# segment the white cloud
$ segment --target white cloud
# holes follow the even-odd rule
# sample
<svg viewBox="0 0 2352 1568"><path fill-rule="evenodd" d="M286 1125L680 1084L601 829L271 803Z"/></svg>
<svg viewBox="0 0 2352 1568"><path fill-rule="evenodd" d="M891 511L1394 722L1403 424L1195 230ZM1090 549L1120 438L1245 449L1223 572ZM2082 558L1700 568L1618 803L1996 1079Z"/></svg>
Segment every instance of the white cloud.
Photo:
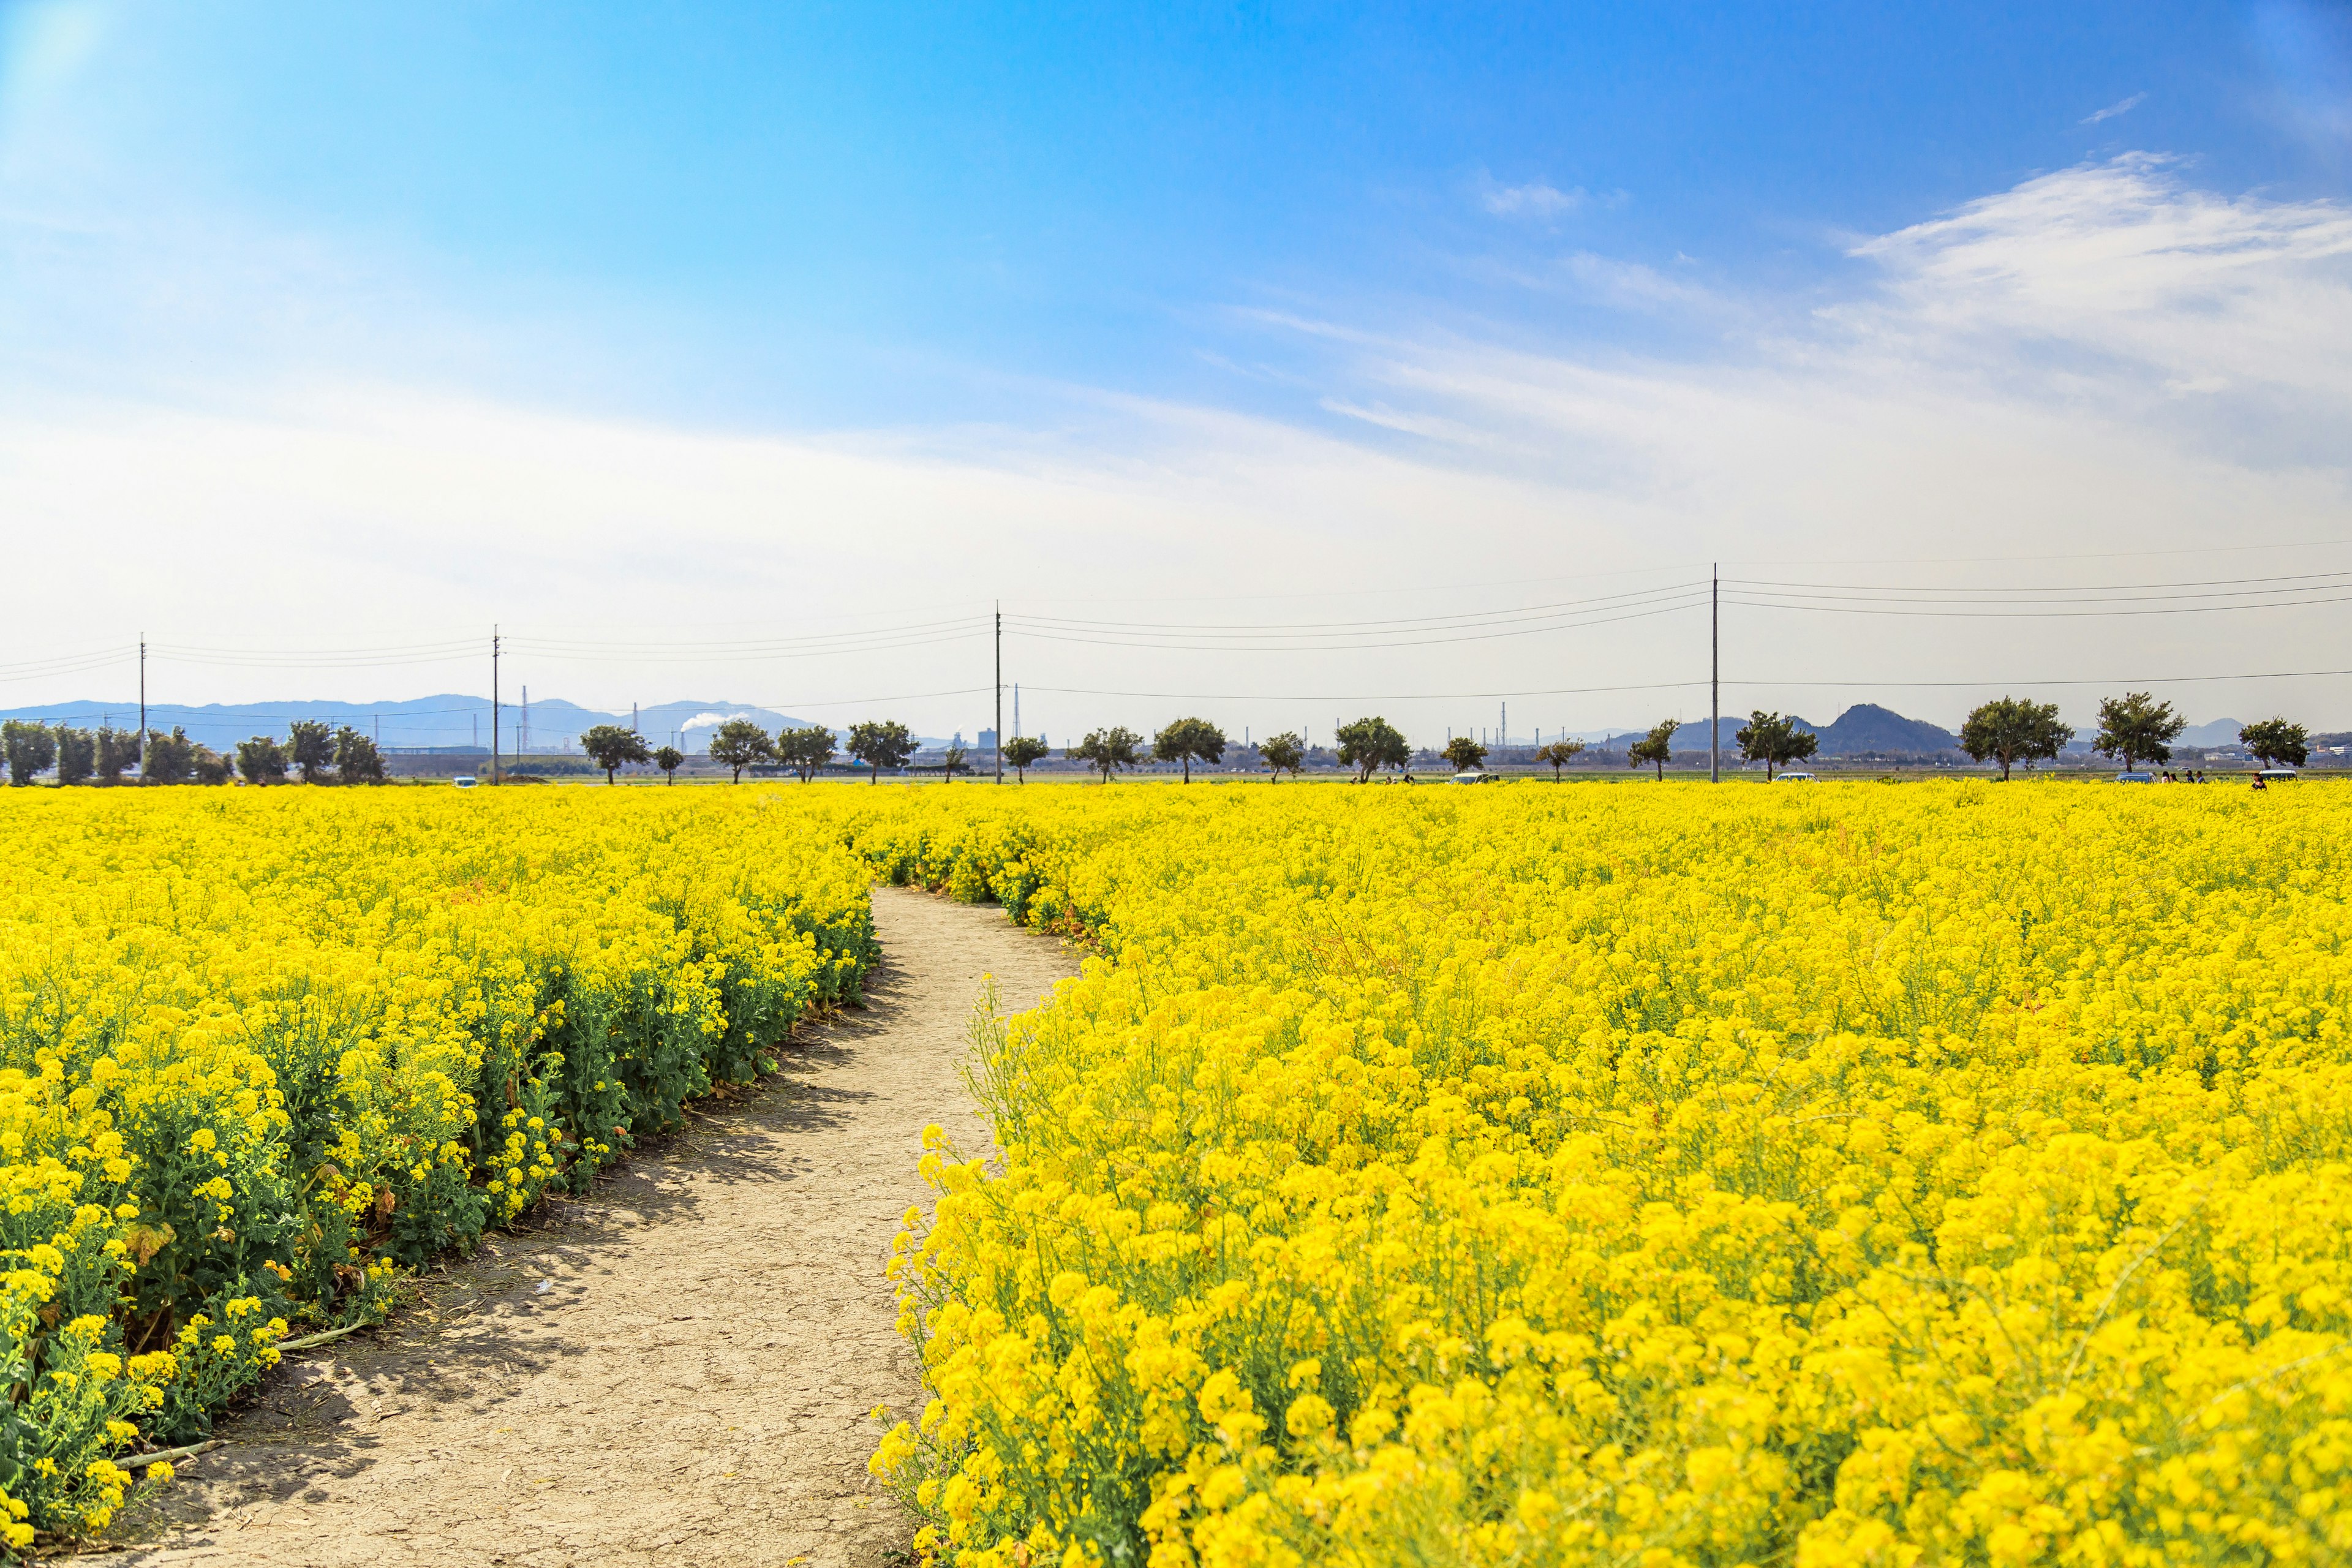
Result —
<svg viewBox="0 0 2352 1568"><path fill-rule="evenodd" d="M2129 96L2107 107L2098 110L2084 117L2079 123L2085 124L2095 124L2126 114L2147 99L2147 93L2140 92Z"/></svg>
<svg viewBox="0 0 2352 1568"><path fill-rule="evenodd" d="M1475 188L1480 205L1491 215L1511 217L1558 218L1582 210L1592 199L1582 186L1562 190L1539 180L1514 185L1503 184L1482 174Z"/></svg>
<svg viewBox="0 0 2352 1568"><path fill-rule="evenodd" d="M0 661L133 633L235 642L257 625L338 645L469 636L489 625L603 644L798 634L983 614L988 605L1094 621L1370 622L1580 596L1685 578L1705 563L2169 551L2352 536L2344 455L2352 443L2352 210L2201 190L2174 163L2137 156L2056 173L1852 248L1861 273L1818 311L1720 288L1705 299L1719 347L1680 359L1547 344L1507 322L1475 336L1296 314L1249 318L1307 391L1289 418L1079 390L1052 417L838 436L721 431L562 411L452 385L320 374L215 384L204 399L76 399L16 384L0 402L0 499L20 580L56 588L21 601ZM1162 720L1207 700L1061 696L1046 688L1210 695L1228 723L1327 731L1341 698L1375 701L1416 732L1494 721L1492 701L1389 701L1397 693L1633 685L1705 677L1704 620L1683 616L1525 638L1345 654L1169 654L1030 637L1007 644L1031 730ZM1727 698L1826 717L1861 699L1950 722L1968 696L1890 684L1965 677L1999 684L2072 672L2104 678L2345 665L2339 606L2249 616L2017 624L1727 612L1727 679L1879 679L1883 689L1733 688ZM613 646L508 671L540 691L609 710L698 689L835 721L866 715L818 703L985 687L990 648L982 637L793 659L708 662ZM1847 571L1853 581L1997 582L2252 575L2313 559L2285 554ZM176 699L358 694L350 673L165 668L154 676ZM1619 726L1656 710L1701 711L1701 688L1511 701L1514 725ZM2192 714L2286 708L2326 728L2352 722L2337 683L2183 689ZM889 703L926 733L980 727L978 695ZM1674 279L1597 256L1579 262L1590 285L1673 300ZM464 667L385 670L392 691L464 687ZM21 701L96 691L82 679L0 689ZM1827 575L1832 568L1733 566L1735 574Z"/></svg>

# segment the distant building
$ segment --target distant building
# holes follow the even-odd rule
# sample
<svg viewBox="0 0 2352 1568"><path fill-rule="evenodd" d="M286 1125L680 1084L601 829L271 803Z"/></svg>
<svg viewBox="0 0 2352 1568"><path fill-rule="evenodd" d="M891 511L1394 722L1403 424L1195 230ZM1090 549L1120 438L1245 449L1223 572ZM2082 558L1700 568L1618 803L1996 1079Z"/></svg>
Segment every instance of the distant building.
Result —
<svg viewBox="0 0 2352 1568"><path fill-rule="evenodd" d="M992 728L980 730L978 739L978 749L984 752L992 752L997 746L997 731Z"/></svg>

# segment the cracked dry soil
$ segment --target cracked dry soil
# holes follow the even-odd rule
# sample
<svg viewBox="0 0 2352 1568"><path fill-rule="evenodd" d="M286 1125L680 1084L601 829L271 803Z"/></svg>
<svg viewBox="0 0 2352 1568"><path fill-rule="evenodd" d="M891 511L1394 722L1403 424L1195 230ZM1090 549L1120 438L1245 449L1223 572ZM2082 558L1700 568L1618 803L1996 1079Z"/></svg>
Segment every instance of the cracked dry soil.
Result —
<svg viewBox="0 0 2352 1568"><path fill-rule="evenodd" d="M902 1213L928 1196L914 1170L921 1127L940 1121L970 1148L987 1142L959 1078L972 1005L992 974L1004 1011L1024 1010L1077 964L1057 942L1013 928L1002 912L877 887L873 904L884 956L867 984L868 1006L800 1026L769 1089L693 1118L686 1133L631 1161L582 1202L547 1204L535 1229L493 1234L477 1257L426 1278L423 1298L382 1330L289 1357L218 1431L229 1446L196 1458L117 1534L133 1564L337 1568L341 1565L807 1564L877 1564L907 1545L912 1526L864 1468L880 1428L867 1412L919 1408L918 1362L894 1329L895 1305L883 1269Z"/></svg>

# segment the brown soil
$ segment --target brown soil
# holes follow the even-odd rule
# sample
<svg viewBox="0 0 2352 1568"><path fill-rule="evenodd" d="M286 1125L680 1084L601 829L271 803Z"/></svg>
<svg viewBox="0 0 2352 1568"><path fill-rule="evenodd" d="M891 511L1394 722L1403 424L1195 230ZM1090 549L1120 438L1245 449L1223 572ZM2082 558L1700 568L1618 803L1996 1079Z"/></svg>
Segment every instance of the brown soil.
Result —
<svg viewBox="0 0 2352 1568"><path fill-rule="evenodd" d="M992 973L1004 1010L1024 1009L1076 966L1057 943L1012 927L1002 913L877 888L874 909L886 955L868 983L869 1005L797 1030L775 1086L753 1098L709 1107L684 1135L634 1160L581 1203L552 1204L538 1228L495 1235L477 1258L426 1278L420 1300L383 1330L290 1357L220 1429L229 1447L196 1458L120 1531L138 1564L345 1565L877 1564L906 1547L912 1527L864 1468L881 1427L867 1412L919 1407L916 1358L899 1336L884 1266L903 1211L927 1195L914 1170L921 1127L940 1121L969 1148L986 1142L958 1076L972 1005Z"/></svg>

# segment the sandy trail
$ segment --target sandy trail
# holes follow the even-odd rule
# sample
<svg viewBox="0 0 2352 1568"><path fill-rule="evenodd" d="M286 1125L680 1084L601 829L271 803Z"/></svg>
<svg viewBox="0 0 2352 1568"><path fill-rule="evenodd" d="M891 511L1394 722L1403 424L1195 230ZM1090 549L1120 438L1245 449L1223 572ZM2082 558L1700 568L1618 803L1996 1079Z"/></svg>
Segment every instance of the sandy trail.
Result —
<svg viewBox="0 0 2352 1568"><path fill-rule="evenodd" d="M428 1279L425 1302L383 1331L289 1358L220 1433L231 1446L195 1458L127 1529L131 1563L280 1565L411 1564L876 1564L912 1530L864 1469L878 1428L866 1415L878 1403L904 1413L920 1399L913 1352L894 1331L895 1308L882 1269L901 1213L926 1194L913 1170L920 1128L937 1120L976 1145L979 1128L957 1075L971 1008L989 973L1007 1011L1024 1008L1076 966L1057 942L1013 928L1001 912L877 888L874 906L885 955L868 984L869 1007L799 1029L778 1087L702 1119L666 1147L635 1159L583 1203L552 1205L540 1229L494 1235L478 1257Z"/></svg>

